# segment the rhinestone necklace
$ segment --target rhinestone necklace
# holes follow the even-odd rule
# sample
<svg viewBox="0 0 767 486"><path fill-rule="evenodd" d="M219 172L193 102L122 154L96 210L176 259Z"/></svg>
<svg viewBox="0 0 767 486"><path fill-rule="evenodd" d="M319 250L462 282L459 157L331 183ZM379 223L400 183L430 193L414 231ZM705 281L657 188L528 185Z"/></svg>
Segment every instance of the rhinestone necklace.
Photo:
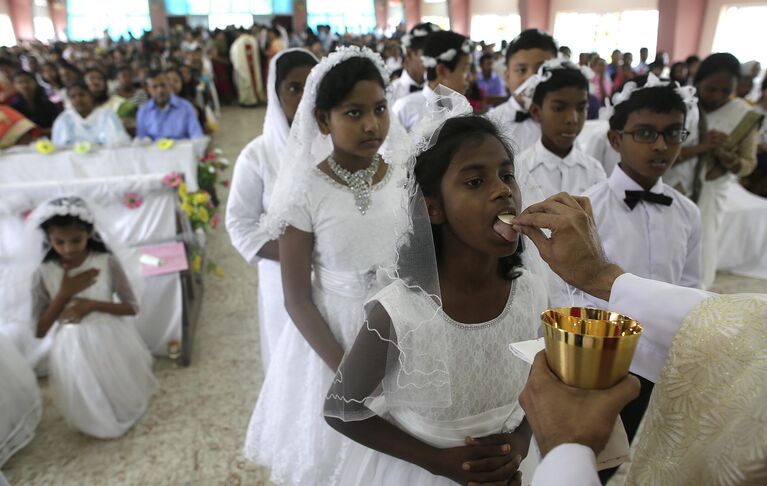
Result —
<svg viewBox="0 0 767 486"><path fill-rule="evenodd" d="M352 173L338 164L332 155L328 157L328 161L331 171L347 184L354 196L356 208L364 215L370 206L371 189L373 178L379 169L380 161L380 156L376 154L371 164L365 169Z"/></svg>

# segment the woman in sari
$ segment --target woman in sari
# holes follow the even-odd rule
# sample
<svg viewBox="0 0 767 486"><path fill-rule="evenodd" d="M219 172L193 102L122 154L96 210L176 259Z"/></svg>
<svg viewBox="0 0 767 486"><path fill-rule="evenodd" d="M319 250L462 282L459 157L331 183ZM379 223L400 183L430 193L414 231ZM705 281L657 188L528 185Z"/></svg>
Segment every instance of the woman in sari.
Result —
<svg viewBox="0 0 767 486"><path fill-rule="evenodd" d="M691 133L675 165L667 174L666 181L696 202L701 210L703 233L702 260L702 285L707 289L713 284L717 267L717 240L729 187L735 176L743 177L751 173L756 166L758 132L763 116L743 100L733 97L740 75L740 62L730 53L719 53L711 55L702 62L694 78L694 83L699 96L698 110L688 114L688 125Z"/></svg>
<svg viewBox="0 0 767 486"><path fill-rule="evenodd" d="M37 126L23 115L9 106L2 103L0 106L0 149L4 149L16 145L22 145L30 143L41 136L41 131Z"/></svg>

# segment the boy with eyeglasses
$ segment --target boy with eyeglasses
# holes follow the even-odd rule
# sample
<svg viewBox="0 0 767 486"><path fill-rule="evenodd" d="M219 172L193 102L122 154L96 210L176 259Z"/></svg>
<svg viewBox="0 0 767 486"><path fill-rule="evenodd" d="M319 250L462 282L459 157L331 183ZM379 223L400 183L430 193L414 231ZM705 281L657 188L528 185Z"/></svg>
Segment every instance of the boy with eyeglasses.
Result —
<svg viewBox="0 0 767 486"><path fill-rule="evenodd" d="M676 83L661 84L656 78L653 87L640 87L647 81L645 76L635 84L629 83L622 94L613 99L618 102L609 121L610 129L607 134L610 144L620 155L620 162L607 180L592 187L584 194L591 199L594 217L607 257L627 271L642 277L689 287L700 288L701 230L700 211L692 201L662 181L662 177L674 164L689 133L685 128L687 108L685 95L688 103L694 103L694 96L689 88L685 91L678 90Z"/></svg>
<svg viewBox="0 0 767 486"><path fill-rule="evenodd" d="M620 155L620 161L607 180L592 187L585 194L591 201L594 218L607 258L634 275L683 286L700 288L702 235L700 211L692 201L662 181L662 177L678 158L684 141L689 134L685 127L687 108L695 104L694 89L680 88L673 82L664 84L651 75L653 79L652 87L645 87L646 75L623 87L623 92L613 98L614 112L609 121L610 129L607 134L610 144ZM654 384L640 376L641 394L621 411L621 416L628 438L632 440L647 408ZM607 308L607 302L583 294L583 305ZM605 482L616 470L600 471L600 479Z"/></svg>

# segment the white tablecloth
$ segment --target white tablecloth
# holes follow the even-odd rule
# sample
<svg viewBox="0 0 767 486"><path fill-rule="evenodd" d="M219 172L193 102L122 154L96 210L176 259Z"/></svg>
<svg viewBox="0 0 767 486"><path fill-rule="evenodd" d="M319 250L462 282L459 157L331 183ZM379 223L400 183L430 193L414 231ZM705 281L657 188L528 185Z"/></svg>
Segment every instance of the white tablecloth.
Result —
<svg viewBox="0 0 767 486"><path fill-rule="evenodd" d="M729 189L723 222L719 235L718 262L718 269L724 271L755 278L767 279L767 199L755 195L749 192L734 180Z"/></svg>
<svg viewBox="0 0 767 486"><path fill-rule="evenodd" d="M0 153L0 189L9 184L43 181L65 181L122 176L158 174L163 175L173 172L183 173L190 191L198 191L197 170L197 163L209 139L205 137L192 140L176 140L171 148L164 150L159 149L157 144L136 144L120 147L110 148L94 146L87 154L79 155L70 149L60 149L45 156L30 147L17 148Z"/></svg>
<svg viewBox="0 0 767 486"><path fill-rule="evenodd" d="M75 181L4 184L0 201L0 258L6 266L16 261L16 255L25 250L19 243L22 225L22 214L48 199L59 196L76 195L82 197L99 209L97 214L108 215L108 226L114 239L126 246L136 247L148 243L175 238L176 232L176 216L177 196L175 190L165 187L158 175L142 176L116 177ZM166 355L168 342L173 340L181 342L182 292L180 279L178 273L146 278L139 277L138 291L140 311L135 321L138 329L151 351L156 355ZM139 208L129 209L122 203L122 195L127 192L136 192L144 201ZM140 252L135 249L124 264L129 275L140 275L138 259ZM0 294L0 308L4 304Z"/></svg>

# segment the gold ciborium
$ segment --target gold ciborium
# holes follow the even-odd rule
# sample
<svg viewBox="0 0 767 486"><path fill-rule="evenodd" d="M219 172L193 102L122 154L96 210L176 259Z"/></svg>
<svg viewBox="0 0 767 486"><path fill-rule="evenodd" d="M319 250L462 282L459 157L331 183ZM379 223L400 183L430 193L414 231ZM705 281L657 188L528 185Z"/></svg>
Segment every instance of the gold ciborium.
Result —
<svg viewBox="0 0 767 486"><path fill-rule="evenodd" d="M544 325L545 352L549 366L564 383L576 387L586 389L601 389L611 387L627 375L642 329L641 324L629 317L616 313L600 309L577 307L562 307L548 310L542 313L541 318Z"/></svg>

